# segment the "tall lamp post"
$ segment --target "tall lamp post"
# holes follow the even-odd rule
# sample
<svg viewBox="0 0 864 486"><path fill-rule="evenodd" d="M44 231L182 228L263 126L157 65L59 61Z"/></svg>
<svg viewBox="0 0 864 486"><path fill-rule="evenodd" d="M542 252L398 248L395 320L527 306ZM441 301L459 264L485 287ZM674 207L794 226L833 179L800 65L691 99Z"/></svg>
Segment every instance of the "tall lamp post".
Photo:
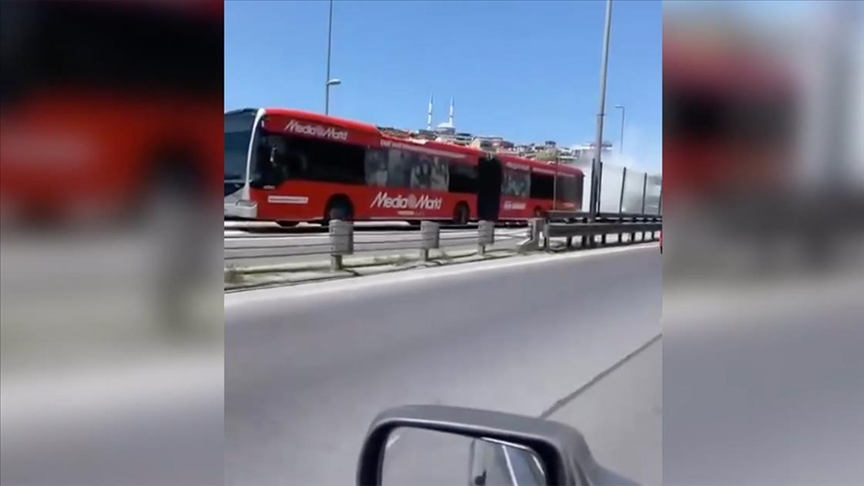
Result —
<svg viewBox="0 0 864 486"><path fill-rule="evenodd" d="M325 115L329 115L330 93L330 87L341 84L341 80L335 78L331 78L331 61L332 39L333 9L333 0L330 0L329 5L328 35L327 50L326 80L325 81Z"/></svg>
<svg viewBox="0 0 864 486"><path fill-rule="evenodd" d="M599 108L597 116L597 134L595 148L595 155L592 165L591 203L590 214L592 221L599 211L600 203L599 199L600 181L602 167L601 162L601 156L603 141L603 126L605 110L606 81L608 66L609 45L611 26L612 0L607 0L605 22L603 49L600 78L600 89Z"/></svg>
<svg viewBox="0 0 864 486"><path fill-rule="evenodd" d="M624 136L625 116L626 110L623 105L615 105L615 108L621 110L621 120L620 139L620 143L619 152L623 155Z"/></svg>
<svg viewBox="0 0 864 486"><path fill-rule="evenodd" d="M341 84L341 80L334 78L332 79L328 79L325 86L326 92L325 115L329 115L330 88L332 86L336 86Z"/></svg>

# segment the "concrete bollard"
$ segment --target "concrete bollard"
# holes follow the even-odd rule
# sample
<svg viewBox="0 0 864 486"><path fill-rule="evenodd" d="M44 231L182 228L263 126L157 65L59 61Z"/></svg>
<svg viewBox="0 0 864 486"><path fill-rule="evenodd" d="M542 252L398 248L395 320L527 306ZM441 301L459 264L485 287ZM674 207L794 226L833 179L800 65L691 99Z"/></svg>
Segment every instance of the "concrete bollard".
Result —
<svg viewBox="0 0 864 486"><path fill-rule="evenodd" d="M353 254L353 223L340 220L330 220L329 225L330 249L330 267L332 271L340 271L344 269L343 260L343 256Z"/></svg>
<svg viewBox="0 0 864 486"><path fill-rule="evenodd" d="M542 234L544 230L545 220L541 218L532 218L529 222L529 238L534 241L539 241Z"/></svg>
<svg viewBox="0 0 864 486"><path fill-rule="evenodd" d="M533 218L529 220L527 239L520 243L517 248L520 253L535 251L540 247L540 241L545 231L545 220L541 218Z"/></svg>
<svg viewBox="0 0 864 486"><path fill-rule="evenodd" d="M422 221L420 230L421 236L420 260L424 262L429 261L429 249L438 249L440 246L440 223L429 221Z"/></svg>
<svg viewBox="0 0 864 486"><path fill-rule="evenodd" d="M478 255L485 255L486 247L494 244L495 224L493 221L480 221L478 227Z"/></svg>

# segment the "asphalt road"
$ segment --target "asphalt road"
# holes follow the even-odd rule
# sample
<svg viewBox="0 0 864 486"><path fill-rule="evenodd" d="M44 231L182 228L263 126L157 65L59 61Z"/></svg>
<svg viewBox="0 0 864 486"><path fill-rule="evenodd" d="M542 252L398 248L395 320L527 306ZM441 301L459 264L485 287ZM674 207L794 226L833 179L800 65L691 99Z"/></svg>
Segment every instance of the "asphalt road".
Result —
<svg viewBox="0 0 864 486"><path fill-rule="evenodd" d="M663 405L663 477L665 485L864 485L864 284L864 267L861 259L848 261L844 272L796 273L792 279L759 275L759 279L738 279L725 283L716 279L696 285L689 281L665 283L664 296Z"/></svg>
<svg viewBox="0 0 864 486"><path fill-rule="evenodd" d="M661 297L661 260L656 244L553 256L534 256L309 285L225 295L225 478L227 484L351 484L354 480L357 455L368 425L376 414L387 407L411 403L434 403L482 408L538 416L660 333ZM612 443L595 430L589 440L592 448L608 449ZM640 453L635 450L616 450L622 458Z"/></svg>
<svg viewBox="0 0 864 486"><path fill-rule="evenodd" d="M658 339L650 344L551 414L548 419L565 423L578 429L590 445L592 454L600 464L644 486L661 486L663 482L663 341Z"/></svg>

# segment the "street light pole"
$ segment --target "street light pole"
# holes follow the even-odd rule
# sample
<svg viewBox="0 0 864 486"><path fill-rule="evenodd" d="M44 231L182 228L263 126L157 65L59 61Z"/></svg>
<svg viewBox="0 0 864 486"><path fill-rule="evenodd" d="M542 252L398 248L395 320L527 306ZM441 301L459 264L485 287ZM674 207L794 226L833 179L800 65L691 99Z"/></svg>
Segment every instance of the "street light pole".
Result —
<svg viewBox="0 0 864 486"><path fill-rule="evenodd" d="M603 50L600 79L600 89L599 108L597 116L597 133L595 149L595 155L592 165L591 209L590 213L592 221L599 211L600 203L599 198L600 172L602 169L601 156L603 140L603 126L605 111L606 79L607 75L609 46L611 26L612 4L612 0L607 0L605 22Z"/></svg>
<svg viewBox="0 0 864 486"><path fill-rule="evenodd" d="M331 81L331 58L332 36L333 10L333 0L330 0L329 5L328 37L327 46L327 63L326 68L325 91L325 115L329 114L330 91Z"/></svg>
<svg viewBox="0 0 864 486"><path fill-rule="evenodd" d="M626 110L623 105L616 105L615 108L621 110L621 120L620 139L620 143L619 152L623 155L624 136L624 132L625 114Z"/></svg>

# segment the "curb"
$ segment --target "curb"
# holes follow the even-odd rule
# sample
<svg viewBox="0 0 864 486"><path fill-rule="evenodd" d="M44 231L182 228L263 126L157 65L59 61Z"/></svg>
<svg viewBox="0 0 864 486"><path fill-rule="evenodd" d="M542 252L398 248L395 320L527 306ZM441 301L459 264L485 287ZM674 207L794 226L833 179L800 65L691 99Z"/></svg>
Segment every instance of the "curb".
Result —
<svg viewBox="0 0 864 486"><path fill-rule="evenodd" d="M532 255L543 253L550 255L568 253L575 251L589 251L594 248L569 248L555 246L545 251L523 252L516 249L507 249L487 250L486 254L480 257L475 250L464 250L448 253L442 250L438 256L430 255L430 259L424 262L420 258L404 255L381 257L361 257L344 261L344 269L340 271L331 271L329 262L315 263L291 263L252 267L233 267L224 269L226 281L231 273L239 276L242 281L234 283L224 282L224 292L228 293L305 284L323 281L335 280L411 270L419 268L427 268ZM273 278L250 282L241 282L257 276L269 276ZM635 244L625 243L612 243L602 247L630 246ZM639 246L642 241L634 243Z"/></svg>
<svg viewBox="0 0 864 486"><path fill-rule="evenodd" d="M462 255L453 255L449 254L423 262L416 258L407 260L403 258L397 261L372 263L362 262L358 264L354 262L346 262L346 268L342 271L330 272L329 263L325 265L294 264L265 267L255 267L251 269L226 269L226 274L232 270L237 271L241 277L247 275L272 275L277 278L271 281L230 284L226 282L224 289L226 293L260 289L265 288L291 286L322 281L343 279L383 273L390 273L424 268L428 268L514 257L521 255L511 250L488 251L484 256L477 255L475 251L466 252ZM279 275L292 274L311 273L308 277L290 278L278 278Z"/></svg>
<svg viewBox="0 0 864 486"><path fill-rule="evenodd" d="M284 272L329 271L331 266L328 260L321 262L308 262L253 266L234 267L226 268L226 272L230 270L238 271L245 274ZM359 268L374 266L415 262L420 262L419 256L413 256L405 254L389 256L371 256L353 257L349 256L344 259L344 267ZM459 258L476 254L476 250L461 250L448 252L444 250L437 250L437 254L430 251L430 260ZM491 249L488 253L495 253Z"/></svg>

